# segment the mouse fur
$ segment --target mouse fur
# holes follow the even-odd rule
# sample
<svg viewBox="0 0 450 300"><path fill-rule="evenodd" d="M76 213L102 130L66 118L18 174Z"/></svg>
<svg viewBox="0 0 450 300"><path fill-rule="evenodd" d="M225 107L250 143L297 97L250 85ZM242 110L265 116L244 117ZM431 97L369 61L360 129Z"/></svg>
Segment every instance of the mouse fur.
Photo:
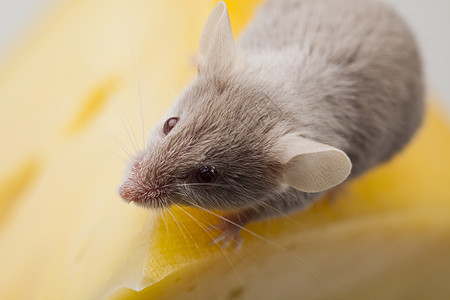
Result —
<svg viewBox="0 0 450 300"><path fill-rule="evenodd" d="M407 144L421 123L424 104L424 93L421 60L415 40L404 20L386 4L373 0L272 0L261 6L254 18L235 43L226 6L222 1L216 6L207 21L200 41L198 75L182 93L150 135L146 149L140 152L130 161L118 191L123 199L150 208L167 207L175 203L225 211L230 219L242 226L251 221L294 212L306 207L328 190L363 173L389 159ZM215 169L216 180L211 183L198 182L199 170L206 167ZM167 118L178 117L175 127L165 135L164 128ZM232 229L222 228L225 235Z"/></svg>

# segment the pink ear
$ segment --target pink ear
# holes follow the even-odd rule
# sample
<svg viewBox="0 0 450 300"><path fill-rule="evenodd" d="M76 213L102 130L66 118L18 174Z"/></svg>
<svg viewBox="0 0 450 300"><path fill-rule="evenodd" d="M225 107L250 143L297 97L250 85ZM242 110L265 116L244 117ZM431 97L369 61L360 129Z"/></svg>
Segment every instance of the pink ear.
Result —
<svg viewBox="0 0 450 300"><path fill-rule="evenodd" d="M336 148L304 138L296 134L289 134L282 137L279 142L279 161L285 165L284 182L294 188L306 192L320 192L333 187L344 181L350 174L352 166L351 162L347 155L342 151Z"/></svg>

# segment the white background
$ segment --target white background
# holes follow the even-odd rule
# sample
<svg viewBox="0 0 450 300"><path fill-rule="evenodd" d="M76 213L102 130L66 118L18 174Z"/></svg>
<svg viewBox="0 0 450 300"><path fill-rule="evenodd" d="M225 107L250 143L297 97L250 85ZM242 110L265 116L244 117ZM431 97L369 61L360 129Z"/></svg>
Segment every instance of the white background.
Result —
<svg viewBox="0 0 450 300"><path fill-rule="evenodd" d="M430 92L439 95L444 101L448 112L450 112L450 0L385 0L393 5L407 20L415 32L417 36L423 52ZM5 55L14 48L13 46L26 32L29 27L34 26L46 10L47 10L59 0L0 0L0 60L5 59Z"/></svg>

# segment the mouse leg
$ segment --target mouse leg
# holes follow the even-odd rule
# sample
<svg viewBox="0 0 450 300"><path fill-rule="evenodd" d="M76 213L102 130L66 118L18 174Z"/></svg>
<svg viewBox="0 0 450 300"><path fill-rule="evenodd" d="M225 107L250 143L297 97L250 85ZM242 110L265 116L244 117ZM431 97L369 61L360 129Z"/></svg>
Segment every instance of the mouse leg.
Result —
<svg viewBox="0 0 450 300"><path fill-rule="evenodd" d="M218 225L211 226L210 228L218 230L222 233L217 238L213 240L212 244L220 244L224 248L228 248L233 241L235 244L235 248L239 248L242 244L241 230L246 230L244 227L250 222L258 220L268 219L279 216L286 216L292 213L306 208L323 193L307 193L298 191L291 188L284 192L255 205L255 206L240 210L226 215L222 217Z"/></svg>
<svg viewBox="0 0 450 300"><path fill-rule="evenodd" d="M241 231L245 226L247 224L255 218L256 212L252 209L246 209L244 210L228 214L222 217L221 221L216 225L210 226L209 230L210 229L220 230L220 235L215 238L212 242L212 244L220 244L221 247L225 249L229 247L233 241L234 243L234 247L237 251L242 245L243 241L241 234Z"/></svg>

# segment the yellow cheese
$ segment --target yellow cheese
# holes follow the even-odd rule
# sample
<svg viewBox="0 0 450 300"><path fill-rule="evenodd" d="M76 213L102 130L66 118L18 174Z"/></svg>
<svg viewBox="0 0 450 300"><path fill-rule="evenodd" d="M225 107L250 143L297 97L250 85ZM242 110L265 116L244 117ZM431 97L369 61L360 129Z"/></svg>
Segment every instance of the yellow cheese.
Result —
<svg viewBox="0 0 450 300"><path fill-rule="evenodd" d="M163 299L241 299L330 299L334 298L361 299L371 295L375 299L419 298L436 299L449 297L450 209L450 128L434 103L428 112L425 124L408 149L389 163L376 169L348 186L348 190L333 201L325 200L294 216L252 225L243 234L245 242L239 253L208 245L215 232L206 232L203 228L218 221L215 215L190 208L176 209L158 215L122 202L115 193L128 155L143 145L145 134L165 111L181 89L196 72L189 62L195 53L203 24L215 2L209 0L175 1L141 1L71 0L57 8L2 65L0 76L0 123L2 143L0 163L0 299ZM227 1L234 32L238 33L249 19L259 1L234 1Z"/></svg>

